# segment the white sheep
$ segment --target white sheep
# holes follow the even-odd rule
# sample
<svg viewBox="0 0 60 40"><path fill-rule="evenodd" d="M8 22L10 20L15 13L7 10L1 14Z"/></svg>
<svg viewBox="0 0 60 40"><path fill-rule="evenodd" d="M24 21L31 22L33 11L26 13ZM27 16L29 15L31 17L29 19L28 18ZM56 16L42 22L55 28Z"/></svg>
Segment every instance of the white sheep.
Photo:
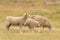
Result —
<svg viewBox="0 0 60 40"><path fill-rule="evenodd" d="M32 15L31 18L37 21L39 21L40 25L42 28L47 27L49 28L49 31L51 31L53 26L52 25L52 24L48 18L42 16L36 15Z"/></svg>
<svg viewBox="0 0 60 40"><path fill-rule="evenodd" d="M19 17L7 16L6 19L6 29L9 30L9 28L11 25L15 26L19 26L21 32L21 30L22 26L28 17L28 14L26 12L23 16Z"/></svg>
<svg viewBox="0 0 60 40"><path fill-rule="evenodd" d="M35 19L29 18L25 21L24 25L28 26L30 31L32 31L33 33L34 27L40 27L40 26L39 22L34 20Z"/></svg>

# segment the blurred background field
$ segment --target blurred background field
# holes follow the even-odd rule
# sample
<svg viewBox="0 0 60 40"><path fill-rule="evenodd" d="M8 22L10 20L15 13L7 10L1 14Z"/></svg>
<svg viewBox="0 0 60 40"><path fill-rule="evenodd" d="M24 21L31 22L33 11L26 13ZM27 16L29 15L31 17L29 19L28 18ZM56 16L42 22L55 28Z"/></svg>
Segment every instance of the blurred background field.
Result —
<svg viewBox="0 0 60 40"><path fill-rule="evenodd" d="M60 39L60 36L59 33L60 33L60 0L0 0L0 31L1 33L0 33L0 38L1 40L59 40ZM18 32L18 28L11 28L11 31L8 33L5 32L5 19L7 16L22 16L24 13L27 13L31 15L41 15L42 16L48 17L51 21L54 27L54 28L57 28L57 29L55 29L53 32L50 33L49 32L46 33L45 31L44 33L38 33L38 32L37 33L23 33L23 34L19 34L19 32ZM13 29L15 29L13 30ZM15 33L15 32L17 32ZM45 36L47 36L45 37ZM17 30L17 31L16 31ZM30 34L31 34L31 35ZM16 39L15 39L16 38Z"/></svg>

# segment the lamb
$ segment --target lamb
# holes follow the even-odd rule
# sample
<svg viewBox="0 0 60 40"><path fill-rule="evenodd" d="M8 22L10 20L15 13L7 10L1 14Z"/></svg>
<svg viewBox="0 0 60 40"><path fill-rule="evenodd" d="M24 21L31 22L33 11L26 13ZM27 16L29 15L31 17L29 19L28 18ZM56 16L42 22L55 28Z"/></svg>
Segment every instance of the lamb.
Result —
<svg viewBox="0 0 60 40"><path fill-rule="evenodd" d="M53 26L52 25L52 24L48 18L42 16L36 15L32 15L31 18L37 21L39 21L40 25L40 28L41 26L44 30L44 27L48 27L49 29L49 31L51 31Z"/></svg>
<svg viewBox="0 0 60 40"><path fill-rule="evenodd" d="M28 14L26 12L23 16L19 17L7 16L6 19L6 28L8 32L9 28L12 24L14 26L19 26L20 30L21 33L21 30L22 26L28 17Z"/></svg>
<svg viewBox="0 0 60 40"><path fill-rule="evenodd" d="M35 19L29 18L28 17L26 21L25 21L24 25L28 26L30 31L33 32L35 26L36 27L40 27L40 26L39 22L34 20Z"/></svg>

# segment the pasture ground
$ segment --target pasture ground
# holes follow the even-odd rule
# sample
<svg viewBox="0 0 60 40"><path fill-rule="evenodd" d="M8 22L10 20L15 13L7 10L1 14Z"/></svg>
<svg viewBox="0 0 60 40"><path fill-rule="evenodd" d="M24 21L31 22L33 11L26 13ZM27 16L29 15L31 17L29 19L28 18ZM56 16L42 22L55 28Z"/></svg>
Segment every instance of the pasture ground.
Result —
<svg viewBox="0 0 60 40"><path fill-rule="evenodd" d="M23 27L23 33L19 33L19 27L18 26L16 27L11 27L9 31L10 32L6 32L5 25L4 23L0 23L0 40L60 40L60 28L54 28L54 30L50 32L49 33L48 29L46 30L45 28L44 30L41 34L39 31L39 28L35 28L34 32L35 31L34 33L30 32L27 32L28 28L27 27Z"/></svg>
<svg viewBox="0 0 60 40"><path fill-rule="evenodd" d="M46 0L0 0L0 40L60 40L60 4L52 4L46 5ZM6 32L5 23L6 16L20 16L24 14L22 13L27 13L31 15L36 14L34 15L39 15L47 17L50 19L54 27L55 28L51 31L53 32L49 32L47 28L45 28L45 30L41 33L39 32L39 28L35 28L35 32L34 33L28 32L27 33L28 28L27 27L23 27L23 33L19 33L19 27L18 26L16 27L11 27L9 32ZM48 2L48 1L47 0L47 2Z"/></svg>

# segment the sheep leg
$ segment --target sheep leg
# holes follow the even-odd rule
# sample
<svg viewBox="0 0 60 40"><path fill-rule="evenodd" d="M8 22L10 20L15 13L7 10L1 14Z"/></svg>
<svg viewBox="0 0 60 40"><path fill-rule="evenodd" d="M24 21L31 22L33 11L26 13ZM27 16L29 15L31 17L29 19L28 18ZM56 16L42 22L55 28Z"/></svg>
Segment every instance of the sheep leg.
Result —
<svg viewBox="0 0 60 40"><path fill-rule="evenodd" d="M45 29L44 28L41 24L40 28L40 32L41 32Z"/></svg>
<svg viewBox="0 0 60 40"><path fill-rule="evenodd" d="M34 32L34 27L29 27L29 32L33 32L32 33Z"/></svg>
<svg viewBox="0 0 60 40"><path fill-rule="evenodd" d="M49 32L52 31L52 27L49 27Z"/></svg>
<svg viewBox="0 0 60 40"><path fill-rule="evenodd" d="M7 32L8 30L9 32L9 27L12 25L8 24L10 25L6 25Z"/></svg>
<svg viewBox="0 0 60 40"><path fill-rule="evenodd" d="M42 32L42 27L40 27L40 32Z"/></svg>
<svg viewBox="0 0 60 40"><path fill-rule="evenodd" d="M40 22L39 26L40 28L40 32L42 32L42 24Z"/></svg>
<svg viewBox="0 0 60 40"><path fill-rule="evenodd" d="M21 23L19 27L20 29L20 33L22 33L22 27Z"/></svg>

